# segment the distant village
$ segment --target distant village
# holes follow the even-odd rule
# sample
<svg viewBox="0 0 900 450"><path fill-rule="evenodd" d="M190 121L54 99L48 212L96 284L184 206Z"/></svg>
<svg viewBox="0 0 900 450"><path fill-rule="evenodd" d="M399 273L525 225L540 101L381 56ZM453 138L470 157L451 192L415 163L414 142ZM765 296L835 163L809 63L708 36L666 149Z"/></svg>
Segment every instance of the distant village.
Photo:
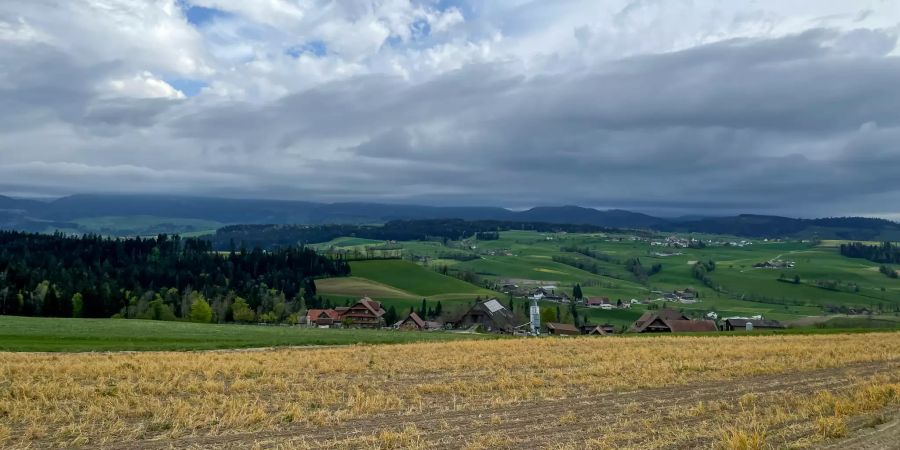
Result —
<svg viewBox="0 0 900 450"><path fill-rule="evenodd" d="M352 328L389 329L426 332L440 330L459 332L479 332L518 335L609 335L621 333L674 333L765 330L786 328L775 320L765 320L760 316L719 318L715 312L710 313L703 319L693 319L675 309L663 308L647 311L628 327L617 327L609 323L599 324L582 323L577 325L557 322L541 323L533 318L523 324L510 309L496 298L477 301L464 312L449 320L437 321L426 320L414 311L395 323L385 323L386 312L381 303L366 296L350 306L325 309L310 309L301 320L301 326L321 328ZM588 308L613 309L626 309L639 302L633 299L628 301L618 300L614 303L604 297L591 297L578 301ZM565 294L557 295L543 287L532 294L533 306L540 300L545 301L572 302ZM679 299L696 297L696 292L687 289L671 294Z"/></svg>

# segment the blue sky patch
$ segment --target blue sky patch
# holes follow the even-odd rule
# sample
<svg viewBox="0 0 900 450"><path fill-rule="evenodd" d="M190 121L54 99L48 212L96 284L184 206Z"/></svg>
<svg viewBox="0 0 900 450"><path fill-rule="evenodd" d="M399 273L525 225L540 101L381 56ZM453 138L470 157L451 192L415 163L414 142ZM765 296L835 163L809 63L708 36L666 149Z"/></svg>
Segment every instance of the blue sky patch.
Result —
<svg viewBox="0 0 900 450"><path fill-rule="evenodd" d="M444 11L450 8L454 7L458 9L462 14L464 18L468 20L474 16L474 12L471 6L464 0L439 0L437 3L436 8L441 11Z"/></svg>
<svg viewBox="0 0 900 450"><path fill-rule="evenodd" d="M201 80L176 78L174 79L164 79L168 84L174 88L182 92L186 97L192 97L197 95L201 92L203 88L207 87L209 84Z"/></svg>
<svg viewBox="0 0 900 450"><path fill-rule="evenodd" d="M318 57L323 56L327 54L327 45L322 40L313 40L315 41L310 41L301 45L288 48L285 53L295 58L299 57L303 54L309 54Z"/></svg>
<svg viewBox="0 0 900 450"><path fill-rule="evenodd" d="M422 19L418 19L410 25L410 27L414 39L418 39L425 38L429 36L431 32L430 24L426 20Z"/></svg>
<svg viewBox="0 0 900 450"><path fill-rule="evenodd" d="M220 18L229 17L230 13L217 9L191 5L187 0L180 0L178 3L184 12L189 23L195 26L201 26Z"/></svg>

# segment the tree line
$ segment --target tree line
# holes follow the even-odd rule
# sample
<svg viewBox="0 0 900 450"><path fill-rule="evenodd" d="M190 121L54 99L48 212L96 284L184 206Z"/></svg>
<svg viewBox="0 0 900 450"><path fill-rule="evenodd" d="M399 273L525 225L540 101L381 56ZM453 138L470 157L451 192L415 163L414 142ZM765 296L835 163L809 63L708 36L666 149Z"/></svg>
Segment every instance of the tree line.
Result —
<svg viewBox="0 0 900 450"><path fill-rule="evenodd" d="M93 235L70 237L59 233L51 235L0 231L0 314L57 317L118 317L168 320L225 321L285 321L306 307L321 306L322 300L316 296L314 278L349 275L351 269L345 261L328 259L307 248L293 246L270 251L255 249L219 253L213 250L212 243L206 240L163 235L153 238L114 239Z"/></svg>
<svg viewBox="0 0 900 450"><path fill-rule="evenodd" d="M900 246L887 241L877 245L867 245L860 242L854 242L840 245L840 254L846 257L866 259L873 262L885 264L900 263Z"/></svg>
<svg viewBox="0 0 900 450"><path fill-rule="evenodd" d="M211 238L214 248L221 250L227 250L242 246L257 247L268 249L297 245L327 242L336 238L348 236L369 239L390 241L439 240L445 242L475 237L477 233L480 240L489 240L498 236L497 231L524 230L543 232L563 232L578 233L601 232L614 232L619 230L600 226L482 220L470 221L455 219L430 219L428 220L392 220L380 226L370 225L236 225L221 228Z"/></svg>

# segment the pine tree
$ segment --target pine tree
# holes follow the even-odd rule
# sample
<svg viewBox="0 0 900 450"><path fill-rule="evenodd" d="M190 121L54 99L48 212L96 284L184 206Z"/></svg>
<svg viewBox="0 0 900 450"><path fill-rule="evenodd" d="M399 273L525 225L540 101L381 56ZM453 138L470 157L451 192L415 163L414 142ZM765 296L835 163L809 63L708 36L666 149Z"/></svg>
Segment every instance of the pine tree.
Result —
<svg viewBox="0 0 900 450"><path fill-rule="evenodd" d="M385 318L385 322L388 326L392 325L398 321L398 315L394 305L391 305L386 312L384 318Z"/></svg>

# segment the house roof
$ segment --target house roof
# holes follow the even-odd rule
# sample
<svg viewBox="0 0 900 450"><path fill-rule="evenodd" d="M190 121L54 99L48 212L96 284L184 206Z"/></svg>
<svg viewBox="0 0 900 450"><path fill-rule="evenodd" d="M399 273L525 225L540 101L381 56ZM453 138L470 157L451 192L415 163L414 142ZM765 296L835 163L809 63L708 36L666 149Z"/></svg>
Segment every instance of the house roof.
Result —
<svg viewBox="0 0 900 450"><path fill-rule="evenodd" d="M368 297L364 297L356 303L363 306L368 310L374 315L379 317L385 314L385 310L382 308L381 303L372 299Z"/></svg>
<svg viewBox="0 0 900 450"><path fill-rule="evenodd" d="M651 324L658 320L664 323L668 326L668 322L678 320L685 321L690 319L683 314L675 310L669 309L661 309L663 310L649 311L644 312L641 316L631 327L631 331L641 332Z"/></svg>
<svg viewBox="0 0 900 450"><path fill-rule="evenodd" d="M585 300L587 304L603 304L604 302L608 303L610 298L606 297L590 297Z"/></svg>
<svg viewBox="0 0 900 450"><path fill-rule="evenodd" d="M505 308L497 299L491 299L483 303L486 309L487 308L492 314L505 309Z"/></svg>
<svg viewBox="0 0 900 450"><path fill-rule="evenodd" d="M548 322L546 324L547 328L551 330L564 331L580 333L580 329L574 326L574 325L559 323Z"/></svg>
<svg viewBox="0 0 900 450"><path fill-rule="evenodd" d="M718 331L717 327L714 321L706 320L665 320L666 326L667 324L672 332L713 332Z"/></svg>
<svg viewBox="0 0 900 450"><path fill-rule="evenodd" d="M747 323L752 323L754 328L787 328L782 324L775 320L746 319L726 319L725 322L732 326L736 328L745 328Z"/></svg>
<svg viewBox="0 0 900 450"><path fill-rule="evenodd" d="M462 316L463 318L474 312L480 311L488 315L497 327L501 329L506 329L510 330L515 327L515 317L511 311L510 311L497 300L495 299L489 299L477 303L468 311Z"/></svg>
<svg viewBox="0 0 900 450"><path fill-rule="evenodd" d="M409 316L402 322L404 323L408 321L412 321L417 326L420 328L426 328L426 323L420 318L416 312L413 312L409 314Z"/></svg>
<svg viewBox="0 0 900 450"><path fill-rule="evenodd" d="M339 320L340 316L339 312L333 309L310 309L307 313L307 317L312 320L315 320L326 317L335 320Z"/></svg>

